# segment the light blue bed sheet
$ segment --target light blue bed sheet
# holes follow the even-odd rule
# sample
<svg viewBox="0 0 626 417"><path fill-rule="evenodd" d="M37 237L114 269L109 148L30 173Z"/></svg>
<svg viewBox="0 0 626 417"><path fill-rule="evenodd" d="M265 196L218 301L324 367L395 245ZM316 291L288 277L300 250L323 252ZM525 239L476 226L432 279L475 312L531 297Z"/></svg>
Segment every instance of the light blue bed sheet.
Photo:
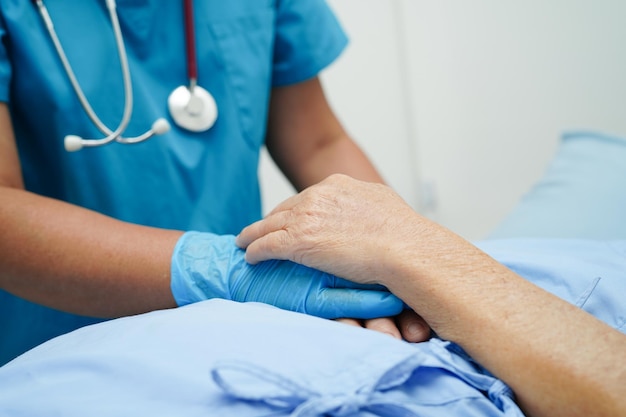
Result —
<svg viewBox="0 0 626 417"><path fill-rule="evenodd" d="M83 328L39 346L0 368L0 415L23 416L49 415L107 417L128 415L193 417L220 416L367 416L372 415L395 416L520 416L507 387L495 378L482 374L469 362L449 349L451 344L440 341L412 345L375 332L254 303L241 304L222 300L211 300L176 309L116 320Z"/></svg>

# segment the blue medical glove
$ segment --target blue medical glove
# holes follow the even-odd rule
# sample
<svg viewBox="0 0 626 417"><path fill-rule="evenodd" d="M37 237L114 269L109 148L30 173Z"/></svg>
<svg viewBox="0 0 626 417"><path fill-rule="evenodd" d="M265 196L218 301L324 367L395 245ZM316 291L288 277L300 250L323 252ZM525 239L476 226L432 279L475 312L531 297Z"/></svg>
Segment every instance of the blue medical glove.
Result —
<svg viewBox="0 0 626 417"><path fill-rule="evenodd" d="M299 312L326 318L336 318L347 317L364 319L397 315L403 308L403 302L381 286L357 284L289 261L270 260L254 265L248 264L244 258L244 251L236 246L234 235L220 236L208 233L187 232L179 240L173 253L171 272L171 289L178 306L213 298L220 298L243 302L259 302L273 305L283 309Z"/></svg>

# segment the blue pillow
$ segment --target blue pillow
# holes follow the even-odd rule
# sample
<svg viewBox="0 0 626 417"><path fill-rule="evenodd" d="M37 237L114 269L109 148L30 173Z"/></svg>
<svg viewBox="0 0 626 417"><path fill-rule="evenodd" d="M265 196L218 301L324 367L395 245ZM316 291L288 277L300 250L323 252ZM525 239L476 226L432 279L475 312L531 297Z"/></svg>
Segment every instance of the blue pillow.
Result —
<svg viewBox="0 0 626 417"><path fill-rule="evenodd" d="M626 239L626 139L599 133L579 131L567 133L563 135L560 145L544 176L521 200L517 206L489 236L489 238L533 237L603 239Z"/></svg>
<svg viewBox="0 0 626 417"><path fill-rule="evenodd" d="M91 417L132 415L156 417L257 416L319 416L323 415L440 416L461 415L469 417L523 416L514 402L509 388L500 381L483 373L452 344L435 339L428 343L411 344L371 331L254 303L241 304L223 300L210 300L171 310L160 311L88 326L51 340L24 354L0 368L0 415Z"/></svg>

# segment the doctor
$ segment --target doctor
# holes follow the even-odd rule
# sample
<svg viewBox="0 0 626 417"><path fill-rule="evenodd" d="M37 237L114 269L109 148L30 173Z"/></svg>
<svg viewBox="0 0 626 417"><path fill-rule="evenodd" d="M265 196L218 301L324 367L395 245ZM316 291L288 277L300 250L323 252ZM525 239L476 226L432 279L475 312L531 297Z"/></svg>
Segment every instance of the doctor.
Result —
<svg viewBox="0 0 626 417"><path fill-rule="evenodd" d="M118 0L80 2L24 1L1 4L0 39L0 234L0 365L45 340L98 320L172 307L214 297L264 302L329 318L343 317L370 318L395 315L402 307L398 299L378 287L364 291L334 277L286 262L269 262L258 268L247 265L232 236L261 216L261 205L257 173L260 148L264 145L298 191L338 171L366 180L382 182L376 170L339 124L326 101L317 74L341 53L347 39L324 0L271 1L254 0L177 2ZM373 320L368 326L399 334L391 320ZM414 338L425 338L423 325Z"/></svg>

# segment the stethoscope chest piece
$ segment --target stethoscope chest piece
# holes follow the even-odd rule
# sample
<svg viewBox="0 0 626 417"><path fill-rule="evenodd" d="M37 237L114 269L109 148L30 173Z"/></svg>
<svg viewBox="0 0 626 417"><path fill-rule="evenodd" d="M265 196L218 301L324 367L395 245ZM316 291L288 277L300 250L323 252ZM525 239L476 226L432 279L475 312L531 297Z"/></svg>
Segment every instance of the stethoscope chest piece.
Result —
<svg viewBox="0 0 626 417"><path fill-rule="evenodd" d="M202 132L211 128L214 124L218 115L217 105L212 95L205 89L197 85L192 88L183 85L176 88L170 95L168 99L168 106L171 117L178 126L193 132Z"/></svg>

